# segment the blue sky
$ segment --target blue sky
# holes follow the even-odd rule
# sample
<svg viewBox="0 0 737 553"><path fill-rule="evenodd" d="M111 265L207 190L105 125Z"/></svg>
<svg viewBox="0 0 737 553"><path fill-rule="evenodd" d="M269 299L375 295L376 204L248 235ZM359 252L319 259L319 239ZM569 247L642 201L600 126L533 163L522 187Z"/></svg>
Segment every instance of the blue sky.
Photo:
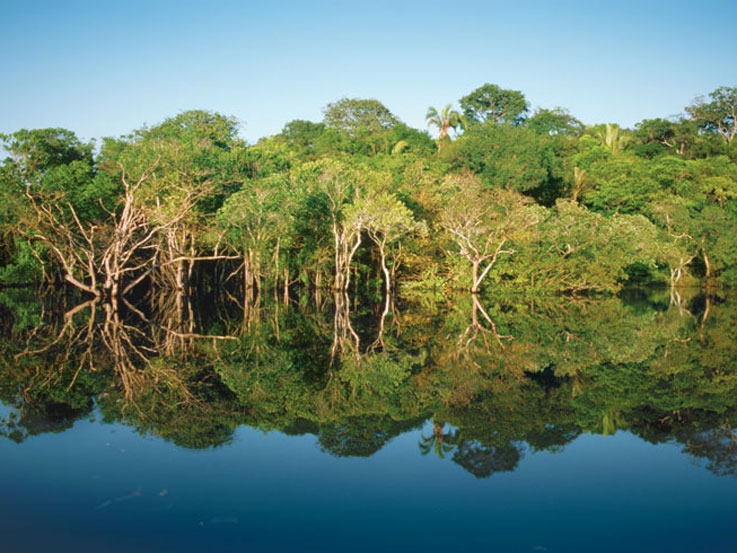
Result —
<svg viewBox="0 0 737 553"><path fill-rule="evenodd" d="M54 2L0 0L0 132L12 132L21 128L66 127L85 139L120 135L188 109L208 109L235 116L243 122L241 134L251 142L279 131L291 119L321 120L323 106L342 97L377 98L412 127L425 128L424 116L429 106L443 107L486 82L522 91L533 108L563 106L585 123L616 122L629 127L644 118L676 115L697 96L721 86L737 86L733 24L737 17L737 1L532 1L440 3L426 0L419 2L256 2L126 1Z"/></svg>

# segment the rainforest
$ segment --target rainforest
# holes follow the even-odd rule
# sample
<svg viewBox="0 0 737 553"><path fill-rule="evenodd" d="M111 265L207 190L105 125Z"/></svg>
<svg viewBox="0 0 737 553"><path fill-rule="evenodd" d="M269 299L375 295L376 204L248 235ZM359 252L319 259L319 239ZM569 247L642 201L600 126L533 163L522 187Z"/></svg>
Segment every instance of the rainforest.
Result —
<svg viewBox="0 0 737 553"><path fill-rule="evenodd" d="M313 551L497 550L502 551L726 551L735 544L732 527L737 487L737 140L737 88L721 87L693 100L680 117L645 119L630 129L609 123L586 126L564 108L531 108L523 93L486 83L452 104L427 109L428 130L409 127L377 99L342 98L325 106L323 121L295 120L252 145L240 139L237 118L203 110L188 110L120 137L85 143L66 128L24 129L0 136L6 157L0 168L0 447L7 470L0 483L19 499L0 508L8 546L33 550L118 551L204 550ZM38 517L50 531L31 531Z"/></svg>
<svg viewBox="0 0 737 553"><path fill-rule="evenodd" d="M559 108L530 111L523 94L487 83L460 99L460 110L429 108L426 121L438 130L438 139L404 124L379 101L343 98L325 107L323 122L290 121L281 133L249 146L239 139L237 119L203 111L188 111L124 137L86 144L64 129L21 130L1 137L7 156L0 174L1 209L0 282L11 284L64 282L95 297L125 298L144 289L160 294L239 282L247 293L278 288L384 291L468 290L474 293L511 291L538 294L616 293L624 284L677 286L696 282L712 287L737 285L735 215L736 181L737 88L721 87L686 108L687 118L644 120L631 131L610 123L585 127L574 116Z"/></svg>

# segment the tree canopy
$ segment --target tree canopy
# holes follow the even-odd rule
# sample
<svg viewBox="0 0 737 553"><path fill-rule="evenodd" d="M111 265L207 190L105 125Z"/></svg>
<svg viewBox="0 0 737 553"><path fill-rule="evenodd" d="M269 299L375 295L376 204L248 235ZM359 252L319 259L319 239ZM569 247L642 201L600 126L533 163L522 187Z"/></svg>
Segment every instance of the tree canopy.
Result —
<svg viewBox="0 0 737 553"><path fill-rule="evenodd" d="M249 145L239 137L236 117L200 110L186 111L118 138L105 138L97 149L64 129L23 130L0 137L8 156L0 167L0 283L64 281L93 295L126 295L152 289L187 290L203 281L241 282L249 291L297 285L348 291L350 286L391 293L405 289L465 289L480 293L521 285L546 293L614 293L627 283L659 283L670 288L700 281L710 287L736 284L737 156L732 139L734 128L734 88L722 87L685 109L689 117L646 119L630 130L613 123L585 126L564 108L538 108L531 116L523 93L487 83L459 100L463 115L449 104L442 109L428 108L427 121L438 128L439 141L403 123L376 99L343 98L327 105L323 122L293 120L278 134ZM465 217L471 221L465 245L453 242L460 231L449 221Z"/></svg>
<svg viewBox="0 0 737 553"><path fill-rule="evenodd" d="M493 121L499 123L518 124L523 121L528 111L528 104L522 92L508 89L503 89L497 85L486 83L460 99L459 102L464 114L469 121L481 123L487 121Z"/></svg>

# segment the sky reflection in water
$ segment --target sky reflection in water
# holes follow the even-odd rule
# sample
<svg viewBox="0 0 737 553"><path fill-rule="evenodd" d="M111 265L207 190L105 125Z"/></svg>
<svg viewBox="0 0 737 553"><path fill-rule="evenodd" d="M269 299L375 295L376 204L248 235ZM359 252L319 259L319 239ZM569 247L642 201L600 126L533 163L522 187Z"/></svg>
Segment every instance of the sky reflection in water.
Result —
<svg viewBox="0 0 737 553"><path fill-rule="evenodd" d="M37 436L22 444L0 441L4 469L0 484L5 496L1 513L7 549L90 551L195 551L393 550L586 551L728 551L734 544L733 527L737 493L736 478L720 478L698 466L675 444L651 445L625 431L609 437L582 435L558 453L525 451L517 470L479 480L445 458L418 455L419 429L402 434L370 458L339 458L324 454L316 445L314 436L294 436L240 427L231 445L202 451L182 449L161 440L137 435L129 428L84 420L62 434ZM432 424L426 423L421 431L432 433Z"/></svg>

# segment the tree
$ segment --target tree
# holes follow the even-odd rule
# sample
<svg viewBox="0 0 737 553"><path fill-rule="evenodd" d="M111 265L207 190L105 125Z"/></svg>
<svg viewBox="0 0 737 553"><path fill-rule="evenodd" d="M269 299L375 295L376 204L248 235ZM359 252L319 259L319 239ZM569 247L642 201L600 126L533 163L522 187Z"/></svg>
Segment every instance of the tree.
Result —
<svg viewBox="0 0 737 553"><path fill-rule="evenodd" d="M544 209L532 206L531 200L511 190L486 188L477 177L469 173L448 175L444 183L447 197L445 207L440 216L440 225L457 247L458 253L469 261L472 267L472 281L470 290L473 294L479 292L481 283L501 256L514 254L515 250L508 245L515 240L526 240L530 230L541 220Z"/></svg>
<svg viewBox="0 0 737 553"><path fill-rule="evenodd" d="M22 130L9 135L0 135L0 144L10 155L0 169L0 256L6 259L9 278L32 279L55 280L60 272L64 280L71 276L75 281L79 274L71 275L56 253L64 250L71 256L76 243L69 241L71 229L76 229L79 224L92 225L115 205L118 186L104 183L93 164L92 143L83 143L71 131L56 128L52 129ZM58 240L56 244L60 249L50 249L47 239ZM65 253L64 258L69 262L70 258Z"/></svg>
<svg viewBox="0 0 737 553"><path fill-rule="evenodd" d="M436 126L439 132L439 141L443 141L448 135L450 129L463 128L465 123L460 113L451 109L452 105L448 103L439 114L435 107L429 107L425 118L428 122L428 126Z"/></svg>
<svg viewBox="0 0 737 553"><path fill-rule="evenodd" d="M68 133L30 133L32 147L29 152L14 143L28 180L24 190L31 219L24 233L28 240L41 246L47 254L37 256L43 267L58 268L67 282L94 295L120 296L147 277L157 279L157 283L181 291L191 276L194 262L201 259L220 259L217 255L202 255L206 240L210 239L207 222L220 204L225 191L240 179L235 176L239 170L233 162L241 144L237 138L235 120L210 112L195 111L183 113L152 128L144 128L120 140L106 139L95 166L85 160L89 150ZM47 145L35 138L44 136L51 142Z"/></svg>
<svg viewBox="0 0 737 553"><path fill-rule="evenodd" d="M559 141L552 137L538 134L527 128L496 124L492 122L487 122L472 127L443 151L442 157L452 162L456 169L469 169L480 177L491 187L502 187L518 191L533 196L546 205L555 201L556 197L562 194L564 175Z"/></svg>
<svg viewBox="0 0 737 553"><path fill-rule="evenodd" d="M634 149L641 155L648 157L671 151L681 156L685 155L687 147L692 145L697 137L697 129L695 123L687 120L675 121L659 118L654 119L646 119L637 124L633 137L642 146L648 146Z"/></svg>
<svg viewBox="0 0 737 553"><path fill-rule="evenodd" d="M361 132L376 133L387 130L400 121L380 102L374 99L354 99L344 98L327 105L324 111L324 122L326 127L347 133L351 137L357 137Z"/></svg>
<svg viewBox="0 0 737 553"><path fill-rule="evenodd" d="M611 151L612 155L616 155L622 152L628 142L630 137L622 134L619 126L615 124L606 123L604 127L600 126L595 129L595 135L599 140L601 145L606 146Z"/></svg>
<svg viewBox="0 0 737 553"><path fill-rule="evenodd" d="M127 202L145 218L151 236L145 250L152 255L143 265L146 269L143 274L155 280L157 285L182 292L191 280L196 261L222 259L217 250L217 239L212 239L213 220L226 195L241 187L247 168L240 157L243 144L237 137L235 119L218 114L196 110L177 115L154 127L141 129L126 139L106 142L102 152L100 164L114 181L127 175L128 181L138 180L140 175L149 174ZM138 276L133 282L140 282Z"/></svg>
<svg viewBox="0 0 737 553"><path fill-rule="evenodd" d="M92 165L92 155L93 143L82 143L72 131L60 128L48 128L29 130L23 129L11 134L0 134L0 144L10 155L5 164L11 162L25 186L39 181L43 174L51 168L69 164L75 161L80 161Z"/></svg>
<svg viewBox="0 0 737 553"><path fill-rule="evenodd" d="M426 455L433 451L439 458L444 459L446 454L456 448L454 441L455 435L452 430L444 433L445 423L434 418L433 423L433 432L427 437L421 434L421 439L418 445L422 455Z"/></svg>
<svg viewBox="0 0 737 553"><path fill-rule="evenodd" d="M310 191L308 201L318 202L324 209L322 215L328 219L333 240L334 277L333 286L335 290L344 291L349 287L351 272L351 263L362 242L362 218L348 209L356 200L360 191L361 175L359 171L337 160L322 160L318 162L306 164L300 168L301 178L306 180Z"/></svg>
<svg viewBox="0 0 737 553"><path fill-rule="evenodd" d="M397 199L394 194L384 192L367 196L358 200L349 210L347 216L358 227L366 230L369 237L379 249L381 267L385 281L385 289L387 296L391 293L392 277L396 269L396 258L390 272L387 264L388 248L399 242L403 237L413 232L421 232L425 226L417 223L409 209Z"/></svg>
<svg viewBox="0 0 737 553"><path fill-rule="evenodd" d="M579 197L584 190L588 181L587 180L587 170L576 166L574 168L573 175L572 200L577 203Z"/></svg>
<svg viewBox="0 0 737 553"><path fill-rule="evenodd" d="M565 109L558 107L551 109L538 109L532 117L528 118L525 122L525 126L530 129L539 134L554 136L558 135L563 136L580 136L584 129L583 123L574 117Z"/></svg>
<svg viewBox="0 0 737 553"><path fill-rule="evenodd" d="M288 239L290 207L287 191L288 179L285 175L273 175L262 180L249 182L243 189L230 196L218 212L217 218L218 226L225 231L224 242L242 257L245 293L250 294L253 288L261 289L261 280L268 266L276 284L280 278L280 252ZM287 274L284 281L288 281ZM281 264L286 271L286 266Z"/></svg>
<svg viewBox="0 0 737 553"><path fill-rule="evenodd" d="M639 213L647 212L650 203L658 198L663 193L661 185L656 179L657 174L652 169L652 163L634 155L626 154L600 160L591 164L587 170L586 179L591 185L584 191L581 200L594 210L607 213Z"/></svg>
<svg viewBox="0 0 737 553"><path fill-rule="evenodd" d="M188 110L177 115L166 119L161 123L151 128L144 127L134 133L140 137L155 140L174 140L191 143L201 147L213 147L225 150L230 150L235 147L245 145L238 136L239 121L234 117L204 110Z"/></svg>
<svg viewBox="0 0 737 553"><path fill-rule="evenodd" d="M652 269L658 256L656 227L642 215L616 215L609 217L593 212L570 200L559 200L550 214L539 227L539 241L521 262L522 270L530 272L539 287L568 292L595 291L616 292L628 277L626 269L637 262Z"/></svg>
<svg viewBox="0 0 737 553"><path fill-rule="evenodd" d="M522 92L501 88L497 85L487 83L476 89L459 100L465 116L470 122L494 121L498 123L507 123L516 125L522 122L528 110L528 104Z"/></svg>
<svg viewBox="0 0 737 553"><path fill-rule="evenodd" d="M712 100L708 102L702 97L697 98L694 103L686 108L692 119L698 123L700 127L708 132L718 133L730 146L737 132L737 87L719 87L708 95Z"/></svg>
<svg viewBox="0 0 737 553"><path fill-rule="evenodd" d="M302 120L293 120L286 124L281 133L290 146L297 149L300 154L304 154L314 150L320 138L325 130L325 124Z"/></svg>
<svg viewBox="0 0 737 553"><path fill-rule="evenodd" d="M102 280L102 289L111 297L117 297L124 277L132 276L153 263L157 231L168 225L154 225L141 202L144 186L151 178L158 165L158 158L133 177L122 166L119 176L123 191L112 210L108 211L105 220L82 221L71 202L64 202L64 196L40 193L33 187L27 187L26 194L36 219L26 235L29 241L42 244L50 253L50 258L60 266L65 281L82 290L99 297L102 293L98 286L98 280Z"/></svg>

